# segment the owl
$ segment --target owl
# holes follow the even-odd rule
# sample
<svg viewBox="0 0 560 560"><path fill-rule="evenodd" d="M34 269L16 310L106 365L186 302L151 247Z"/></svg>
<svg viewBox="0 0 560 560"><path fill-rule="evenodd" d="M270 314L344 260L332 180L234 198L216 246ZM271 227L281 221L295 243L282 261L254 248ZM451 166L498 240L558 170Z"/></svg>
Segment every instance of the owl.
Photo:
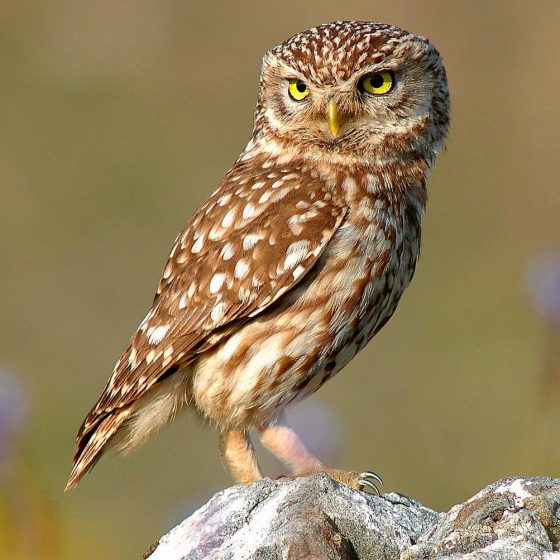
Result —
<svg viewBox="0 0 560 560"><path fill-rule="evenodd" d="M322 471L357 489L372 485L373 473L330 469L312 454L284 420L285 407L314 393L348 363L390 319L413 276L420 249L421 225L426 203L426 176L444 142L449 124L449 98L445 70L438 52L427 39L390 25L360 21L336 21L301 32L267 52L263 60L253 133L247 145L217 188L194 213L176 239L164 269L151 308L126 347L100 397L80 427L68 488L74 487L110 446L128 454L188 407L218 428L221 455L237 483L250 483L263 477L250 438L250 431L298 477Z"/></svg>

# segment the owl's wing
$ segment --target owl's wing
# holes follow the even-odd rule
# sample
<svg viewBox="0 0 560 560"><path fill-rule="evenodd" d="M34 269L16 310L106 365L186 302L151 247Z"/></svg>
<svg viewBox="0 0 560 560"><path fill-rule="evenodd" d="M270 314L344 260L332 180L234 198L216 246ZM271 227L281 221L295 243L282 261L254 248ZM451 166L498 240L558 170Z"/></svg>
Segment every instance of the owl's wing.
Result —
<svg viewBox="0 0 560 560"><path fill-rule="evenodd" d="M333 189L312 177L264 170L240 183L242 171L234 167L218 191L214 192L194 215L176 240L159 285L153 307L129 342L100 398L84 422L78 436L78 455L99 422L114 411L132 403L163 377L196 357L197 352L217 343L242 322L263 311L299 282L313 266L344 219L347 209L335 196Z"/></svg>

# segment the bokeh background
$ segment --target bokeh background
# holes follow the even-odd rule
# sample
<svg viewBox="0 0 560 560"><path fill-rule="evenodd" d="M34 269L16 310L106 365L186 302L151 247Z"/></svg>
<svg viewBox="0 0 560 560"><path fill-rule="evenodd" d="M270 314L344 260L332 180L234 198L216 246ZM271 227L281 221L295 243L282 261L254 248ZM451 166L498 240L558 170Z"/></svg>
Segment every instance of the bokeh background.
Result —
<svg viewBox="0 0 560 560"><path fill-rule="evenodd" d="M158 536L231 482L218 457L215 433L188 415L129 458L105 457L75 492L63 494L77 428L98 395L125 343L148 309L160 272L177 231L232 164L250 136L261 56L268 48L305 28L335 19L385 20L429 37L442 52L448 72L454 110L447 151L441 155L432 174L421 261L414 281L391 322L341 374L289 415L313 449L339 468L373 468L386 478L386 489L401 491L443 510L500 477L517 474L560 476L560 101L560 3L553 1L400 1L344 0L209 2L153 0L41 1L3 0L0 10L0 556L14 558L137 558ZM268 473L280 472L278 465L263 457Z"/></svg>

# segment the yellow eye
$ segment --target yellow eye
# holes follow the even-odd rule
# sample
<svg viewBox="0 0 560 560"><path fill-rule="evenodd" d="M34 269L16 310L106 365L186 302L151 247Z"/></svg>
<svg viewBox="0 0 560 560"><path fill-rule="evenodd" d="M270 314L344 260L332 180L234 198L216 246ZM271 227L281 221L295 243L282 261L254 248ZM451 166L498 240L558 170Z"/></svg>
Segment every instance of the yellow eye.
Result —
<svg viewBox="0 0 560 560"><path fill-rule="evenodd" d="M305 98L310 94L310 90L308 86L303 81L299 80L290 80L288 88L289 94L294 100L299 101L303 100Z"/></svg>
<svg viewBox="0 0 560 560"><path fill-rule="evenodd" d="M360 89L370 94L377 95L381 95L389 92L393 87L395 82L393 73L389 71L383 71L373 74L369 74L362 78L359 84Z"/></svg>

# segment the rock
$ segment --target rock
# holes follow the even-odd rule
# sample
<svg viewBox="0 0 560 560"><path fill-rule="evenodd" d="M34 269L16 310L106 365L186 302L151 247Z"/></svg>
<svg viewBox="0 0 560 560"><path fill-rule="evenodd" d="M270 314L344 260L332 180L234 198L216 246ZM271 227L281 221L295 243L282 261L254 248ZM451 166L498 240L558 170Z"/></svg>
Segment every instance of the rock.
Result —
<svg viewBox="0 0 560 560"><path fill-rule="evenodd" d="M560 480L541 477L537 478L516 477L503 479L487 487L464 503L454 506L444 517L419 539L418 543L403 554L402 560L439 559L460 559L479 560L502 559L515 560L560 558L560 554L551 554L560 549Z"/></svg>
<svg viewBox="0 0 560 560"><path fill-rule="evenodd" d="M392 493L377 497L353 490L336 482L322 473L308 477L275 481L265 479L249 486L235 486L218 493L205 505L159 540L144 556L150 560L281 560L309 559L438 560L560 559L560 525L560 480L545 478L507 478L492 484L465 502L454 507L446 514L438 513L403 495Z"/></svg>

